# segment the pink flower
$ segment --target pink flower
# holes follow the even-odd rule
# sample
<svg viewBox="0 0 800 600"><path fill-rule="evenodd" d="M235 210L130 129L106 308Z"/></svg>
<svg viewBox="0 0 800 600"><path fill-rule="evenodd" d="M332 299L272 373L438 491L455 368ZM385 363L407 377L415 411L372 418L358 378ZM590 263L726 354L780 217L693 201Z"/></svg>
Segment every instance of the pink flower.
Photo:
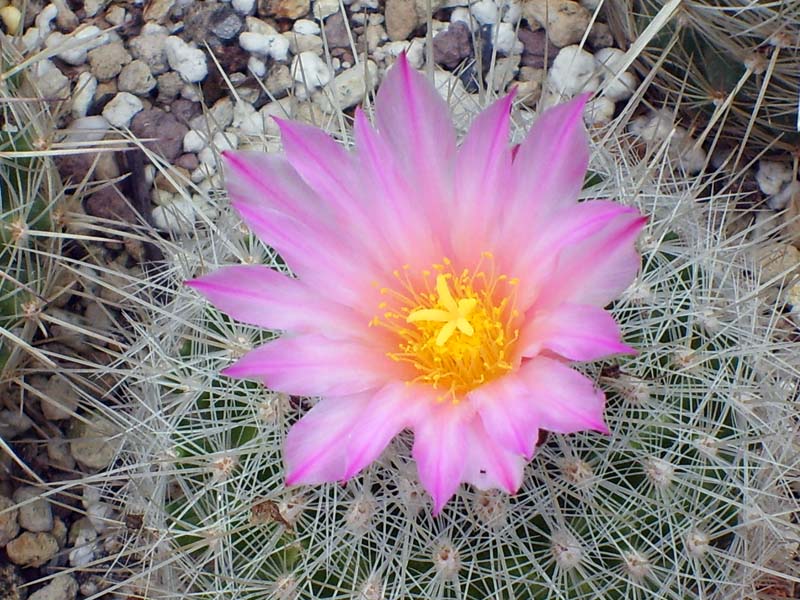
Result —
<svg viewBox="0 0 800 600"><path fill-rule="evenodd" d="M645 221L636 210L608 201L577 202L588 163L588 144L581 118L586 96L544 112L514 156L507 140L513 92L478 115L459 147L446 105L431 85L401 57L382 83L375 105L376 128L359 109L354 119L355 150L348 151L318 128L280 120L284 155L226 152L227 186L235 209L258 236L279 252L297 276L290 277L264 266L229 266L188 283L224 312L247 323L287 333L254 350L224 371L227 376L258 379L277 392L322 398L289 432L284 453L288 485L348 480L376 459L399 431L412 428L418 475L438 513L462 482L514 493L521 485L524 465L535 451L539 430L566 433L589 429L607 433L603 418L604 394L570 365L574 361L593 361L633 350L622 342L616 321L603 308L630 284L641 265L634 242Z"/></svg>

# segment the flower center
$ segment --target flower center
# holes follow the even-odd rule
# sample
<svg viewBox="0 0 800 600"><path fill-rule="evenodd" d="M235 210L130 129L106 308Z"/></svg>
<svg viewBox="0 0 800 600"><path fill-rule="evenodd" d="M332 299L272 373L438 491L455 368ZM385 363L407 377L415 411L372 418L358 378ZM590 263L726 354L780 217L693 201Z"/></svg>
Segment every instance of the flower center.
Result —
<svg viewBox="0 0 800 600"><path fill-rule="evenodd" d="M382 313L372 319L371 326L382 326L396 334L399 339L397 349L386 353L393 360L410 364L416 372L408 383L426 383L443 392L439 399L450 399L457 404L463 394L512 370L512 350L519 336L519 314L515 307L517 280L495 272L493 254L484 252L474 270L464 269L458 272L448 258L416 275L407 265L393 273L398 285L381 288L380 292L387 299L379 304Z"/></svg>

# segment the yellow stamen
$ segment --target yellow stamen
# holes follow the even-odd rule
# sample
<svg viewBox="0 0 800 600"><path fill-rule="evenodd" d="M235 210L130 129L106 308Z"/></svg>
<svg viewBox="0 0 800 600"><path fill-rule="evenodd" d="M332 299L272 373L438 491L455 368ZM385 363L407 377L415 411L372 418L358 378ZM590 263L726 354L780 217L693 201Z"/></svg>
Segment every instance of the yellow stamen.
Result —
<svg viewBox="0 0 800 600"><path fill-rule="evenodd" d="M513 368L513 349L519 336L520 315L515 307L517 280L495 272L493 255L485 252L474 270L466 269L457 270L448 258L416 274L407 266L393 273L397 284L379 288L383 299L370 325L384 327L394 333L398 340L397 350L386 353L391 359L414 367L409 383L426 383L437 389L444 389L443 399L448 398L457 403L463 394L508 372Z"/></svg>

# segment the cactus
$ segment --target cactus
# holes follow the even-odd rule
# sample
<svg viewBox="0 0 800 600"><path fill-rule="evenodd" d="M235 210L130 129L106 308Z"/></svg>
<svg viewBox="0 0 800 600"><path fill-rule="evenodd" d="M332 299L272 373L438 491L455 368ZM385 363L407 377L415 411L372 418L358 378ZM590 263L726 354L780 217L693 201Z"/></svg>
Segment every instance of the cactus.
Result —
<svg viewBox="0 0 800 600"><path fill-rule="evenodd" d="M643 76L652 75L659 102L673 103L677 98L683 98L682 104L687 123L702 128L712 121L718 121L715 130L730 147L745 147L750 156L769 149L795 151L800 140L798 121L798 89L800 85L800 52L798 42L800 27L800 5L789 0L770 2L747 0L688 0L681 3L675 15L638 57L635 65ZM665 5L658 0L624 0L604 3L609 25L618 41L632 43Z"/></svg>
<svg viewBox="0 0 800 600"><path fill-rule="evenodd" d="M245 350L263 341L264 333L232 321L180 286L181 281L222 264L257 261L284 270L281 259L243 230L219 193L204 198L216 218L201 217L189 235L161 244L167 269L140 290L140 334L125 356L125 378L118 390L127 409L119 415L129 433L124 481L108 480L126 513L142 520L141 532L129 539L129 556L140 556L145 565L128 573L125 591L156 597L315 599L449 598L502 599L754 598L768 572L797 578L789 558L799 528L789 517L795 505L786 483L798 466L790 382L798 373L798 364L762 297L767 288L755 276L743 236L723 238L716 224L733 212L737 195L731 190L728 203L701 204L709 190L700 179L672 179L661 163L649 163L609 137L597 142L587 197L614 197L637 205L652 220L642 244L644 258L641 278L613 308L630 342L641 350L640 355L588 370L608 393L609 437L590 434L545 436L518 495L476 491L466 486L436 519L410 465L409 438L397 439L378 462L348 484L284 489L281 448L287 429L311 406L308 399L283 397L255 384L225 379L217 372Z"/></svg>

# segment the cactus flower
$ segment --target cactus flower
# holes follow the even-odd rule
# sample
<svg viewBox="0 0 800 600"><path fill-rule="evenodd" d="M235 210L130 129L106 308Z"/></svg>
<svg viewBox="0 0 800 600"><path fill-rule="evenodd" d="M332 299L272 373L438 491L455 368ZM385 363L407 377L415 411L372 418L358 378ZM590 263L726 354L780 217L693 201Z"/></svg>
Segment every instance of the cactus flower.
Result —
<svg viewBox="0 0 800 600"><path fill-rule="evenodd" d="M414 431L413 458L436 515L462 483L514 492L521 486L524 466L533 456L540 430L562 433L590 430L608 432L603 419L605 395L571 365L631 352L606 306L633 281L641 262L634 243L645 219L635 210L607 200L577 201L588 165L589 147L581 116L586 96L543 112L523 142L513 152L508 140L513 93L495 102L477 117L459 145L446 105L431 84L401 56L381 85L375 103L374 127L360 109L355 113L354 148L349 151L318 128L279 120L284 152L278 156L251 152L225 152L227 187L234 207L257 236L281 253L294 277L260 265L227 266L188 283L233 318L285 334L251 351L222 372L227 376L260 380L275 391L320 399L288 432L284 453L287 485L348 480L378 458L390 441L405 428Z"/></svg>

